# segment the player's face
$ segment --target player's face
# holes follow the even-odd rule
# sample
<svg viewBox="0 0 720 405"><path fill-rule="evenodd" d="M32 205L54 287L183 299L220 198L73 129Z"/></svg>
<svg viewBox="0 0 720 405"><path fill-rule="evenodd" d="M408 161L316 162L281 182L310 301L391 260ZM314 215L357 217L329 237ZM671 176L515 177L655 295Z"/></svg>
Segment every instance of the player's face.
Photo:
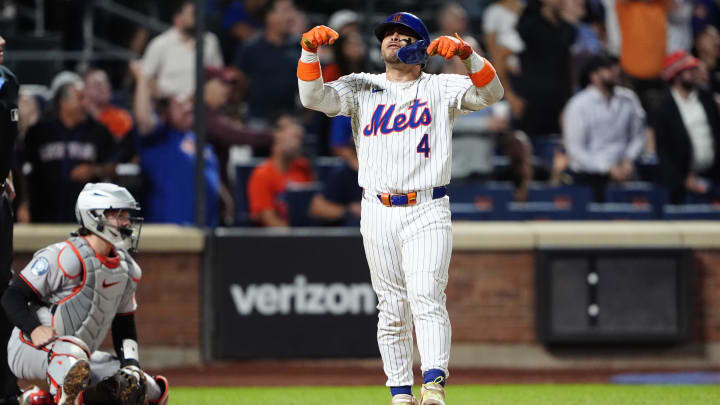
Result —
<svg viewBox="0 0 720 405"><path fill-rule="evenodd" d="M6 42L2 36L0 36L0 63L3 63L4 57L4 47Z"/></svg>
<svg viewBox="0 0 720 405"><path fill-rule="evenodd" d="M391 26L385 31L383 40L381 44L381 54L384 61L391 64L401 63L397 56L397 50L403 47L412 44L418 40L414 37L414 32L408 28L403 26Z"/></svg>
<svg viewBox="0 0 720 405"><path fill-rule="evenodd" d="M108 224L117 228L129 227L131 224L130 213L126 210L105 210L105 216L108 220Z"/></svg>

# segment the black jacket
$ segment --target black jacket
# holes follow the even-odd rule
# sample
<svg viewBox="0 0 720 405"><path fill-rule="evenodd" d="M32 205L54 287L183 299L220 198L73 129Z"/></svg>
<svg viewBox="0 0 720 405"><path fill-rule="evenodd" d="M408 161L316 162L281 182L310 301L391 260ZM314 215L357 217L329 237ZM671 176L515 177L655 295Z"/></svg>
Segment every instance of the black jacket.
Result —
<svg viewBox="0 0 720 405"><path fill-rule="evenodd" d="M691 170L693 151L689 134L680 114L678 107L671 93L667 90L657 108L650 116L650 122L655 132L656 148L659 159L659 181L667 187L671 193L671 202L676 203L682 203L686 193L684 183ZM700 175L715 181L720 181L720 115L716 104L711 94L703 91L698 91L698 98L704 108L714 141L714 162L712 167Z"/></svg>
<svg viewBox="0 0 720 405"><path fill-rule="evenodd" d="M19 84L15 75L8 69L0 64L0 185L4 182L8 175L11 165L15 142L17 137L18 101L18 96Z"/></svg>

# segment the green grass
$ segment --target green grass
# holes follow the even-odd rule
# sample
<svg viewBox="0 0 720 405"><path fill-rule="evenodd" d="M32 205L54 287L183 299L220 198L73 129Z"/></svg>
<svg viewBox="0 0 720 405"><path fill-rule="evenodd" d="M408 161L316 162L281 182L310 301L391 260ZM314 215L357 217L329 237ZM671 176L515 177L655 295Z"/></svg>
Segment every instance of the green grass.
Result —
<svg viewBox="0 0 720 405"><path fill-rule="evenodd" d="M560 385L458 385L449 387L447 400L449 405L705 405L720 404L720 386L699 385L691 386ZM377 405L389 405L390 399L388 391L383 387L285 387L261 388L245 387L223 388L197 388L180 387L171 389L170 401L174 404L187 405Z"/></svg>

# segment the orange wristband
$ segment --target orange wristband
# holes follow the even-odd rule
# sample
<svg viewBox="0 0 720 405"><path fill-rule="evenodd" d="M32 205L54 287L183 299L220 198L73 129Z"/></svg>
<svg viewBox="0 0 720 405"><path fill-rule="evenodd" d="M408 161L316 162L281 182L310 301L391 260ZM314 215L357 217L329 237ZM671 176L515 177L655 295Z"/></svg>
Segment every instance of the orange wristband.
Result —
<svg viewBox="0 0 720 405"><path fill-rule="evenodd" d="M469 75L474 86L479 87L483 87L492 81L496 74L495 70L491 63L485 58L485 62L483 66L479 71Z"/></svg>
<svg viewBox="0 0 720 405"><path fill-rule="evenodd" d="M306 63L298 60L297 77L304 81L312 81L317 79L321 77L321 67L319 62Z"/></svg>

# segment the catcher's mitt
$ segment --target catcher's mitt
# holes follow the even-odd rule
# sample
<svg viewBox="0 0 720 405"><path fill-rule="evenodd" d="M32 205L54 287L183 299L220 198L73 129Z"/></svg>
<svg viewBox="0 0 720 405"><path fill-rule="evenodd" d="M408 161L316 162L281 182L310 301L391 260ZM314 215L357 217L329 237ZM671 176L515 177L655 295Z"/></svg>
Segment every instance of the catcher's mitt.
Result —
<svg viewBox="0 0 720 405"><path fill-rule="evenodd" d="M145 375L137 366L128 366L118 370L111 376L103 380L94 387L84 390L83 399L85 404L137 405L147 405Z"/></svg>

